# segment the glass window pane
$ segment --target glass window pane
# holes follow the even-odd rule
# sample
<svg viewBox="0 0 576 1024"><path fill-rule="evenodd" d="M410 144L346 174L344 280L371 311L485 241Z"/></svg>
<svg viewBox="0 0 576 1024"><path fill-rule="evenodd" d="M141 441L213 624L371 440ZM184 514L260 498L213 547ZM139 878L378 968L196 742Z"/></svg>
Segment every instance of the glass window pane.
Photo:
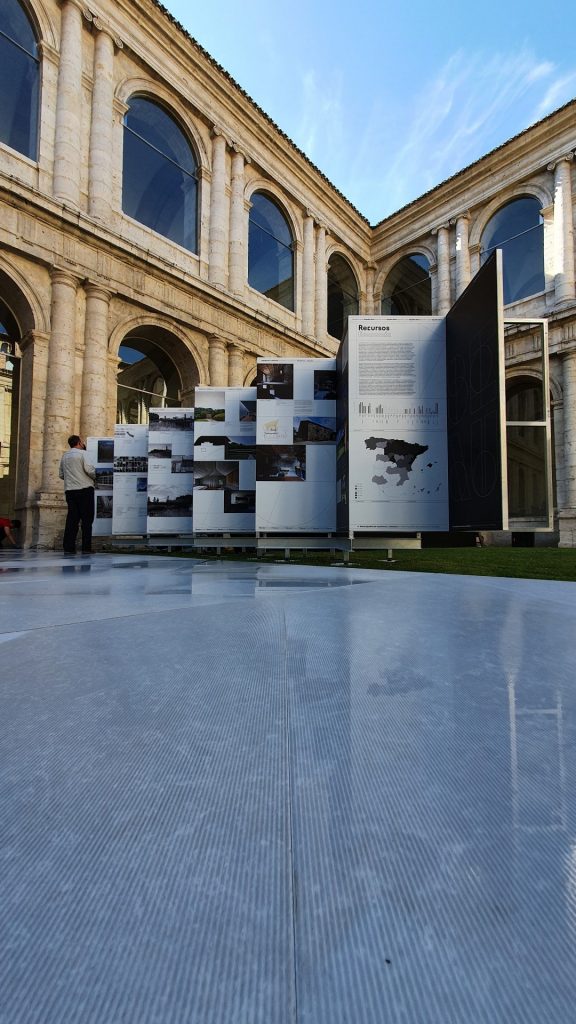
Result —
<svg viewBox="0 0 576 1024"><path fill-rule="evenodd" d="M547 501L546 448L546 426L507 426L508 485L509 517L514 518L546 519L548 514Z"/></svg>
<svg viewBox="0 0 576 1024"><path fill-rule="evenodd" d="M542 386L539 382L526 379L508 382L506 389L506 417L508 421L535 421L544 419L544 403Z"/></svg>
<svg viewBox="0 0 576 1024"><path fill-rule="evenodd" d="M0 18L0 32L4 34L33 56L37 57L37 45L34 31L27 15L18 0L2 0Z"/></svg>
<svg viewBox="0 0 576 1024"><path fill-rule="evenodd" d="M292 239L289 227L280 209L264 195L257 193L252 198L252 205L249 221L249 258L248 281L250 286L292 311L294 307L294 263L291 245Z"/></svg>
<svg viewBox="0 0 576 1024"><path fill-rule="evenodd" d="M39 65L36 55L36 41L30 24L19 4L9 0L6 8L2 7L0 18L0 141L32 159L36 159L37 149L39 81Z"/></svg>
<svg viewBox="0 0 576 1024"><path fill-rule="evenodd" d="M143 98L136 98L131 101L130 108L126 116L126 125L152 146L191 174L196 174L196 165L191 148L184 134L167 112L156 104Z"/></svg>
<svg viewBox="0 0 576 1024"><path fill-rule="evenodd" d="M155 104L143 99L136 99L127 115L124 137L123 176L123 210L130 216L180 245L192 251L196 251L197 221L197 184L195 174L196 166L191 148L182 132L171 118Z"/></svg>
<svg viewBox="0 0 576 1024"><path fill-rule="evenodd" d="M286 220L280 209L269 199L261 193L255 193L252 197L252 204L250 215L250 221L260 227L286 246L292 246L292 236Z"/></svg>
<svg viewBox="0 0 576 1024"><path fill-rule="evenodd" d="M348 316L357 315L359 310L358 291L355 275L347 261L340 254L336 254L330 258L328 272L327 329L330 335L341 340L344 336L346 329Z"/></svg>
<svg viewBox="0 0 576 1024"><path fill-rule="evenodd" d="M503 253L504 303L508 304L543 291L545 286L543 240L543 226L540 210L540 203L532 197L523 197L508 204L496 213L491 219L485 229L482 238L482 262L484 262L495 248L501 248Z"/></svg>
<svg viewBox="0 0 576 1024"><path fill-rule="evenodd" d="M392 270L386 279L381 300L381 314L386 315L431 315L432 311L431 284L428 259L420 254L412 254L401 259Z"/></svg>

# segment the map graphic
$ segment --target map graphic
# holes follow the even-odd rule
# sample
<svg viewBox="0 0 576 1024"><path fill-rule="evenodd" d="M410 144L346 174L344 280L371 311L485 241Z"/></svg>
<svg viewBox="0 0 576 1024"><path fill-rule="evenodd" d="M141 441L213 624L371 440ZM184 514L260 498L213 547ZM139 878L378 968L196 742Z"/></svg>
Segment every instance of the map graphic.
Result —
<svg viewBox="0 0 576 1024"><path fill-rule="evenodd" d="M400 439L377 437L372 436L363 440L367 449L375 452L375 459L377 463L389 463L383 468L386 474L376 473L372 476L372 482L378 485L384 485L389 482L388 477L396 477L396 486L401 486L407 482L413 470L415 461L428 450L429 446L407 441ZM382 468L378 465L376 469Z"/></svg>

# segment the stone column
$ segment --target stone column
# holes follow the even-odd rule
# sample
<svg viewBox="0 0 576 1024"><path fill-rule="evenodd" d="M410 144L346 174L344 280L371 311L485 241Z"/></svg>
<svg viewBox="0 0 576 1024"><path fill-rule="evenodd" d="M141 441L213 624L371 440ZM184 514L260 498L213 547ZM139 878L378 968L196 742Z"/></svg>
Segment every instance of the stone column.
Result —
<svg viewBox="0 0 576 1024"><path fill-rule="evenodd" d="M244 171L246 160L243 153L238 150L234 150L232 158L231 175L230 231L229 254L229 289L232 294L239 296L243 295L247 276L246 253L246 210L244 200Z"/></svg>
<svg viewBox="0 0 576 1024"><path fill-rule="evenodd" d="M243 351L239 346L232 344L228 344L228 386L233 387L242 387L244 384L244 366Z"/></svg>
<svg viewBox="0 0 576 1024"><path fill-rule="evenodd" d="M42 476L45 402L49 341L49 335L36 331L31 331L20 340L21 362L19 413L19 428L16 483L15 505L22 518L35 504L36 493L41 489ZM26 515L23 543L26 547L35 542L33 534L33 519L31 515Z"/></svg>
<svg viewBox="0 0 576 1024"><path fill-rule="evenodd" d="M226 286L226 271L228 239L228 198L226 194L226 140L220 129L214 127L212 139L212 175L210 193L209 259L209 282L222 288Z"/></svg>
<svg viewBox="0 0 576 1024"><path fill-rule="evenodd" d="M61 490L61 483L58 476L59 461L66 444L67 437L73 432L75 359L76 301L78 279L67 271L54 268L52 272L51 333L49 348L46 394L44 448L43 457L42 492L56 492Z"/></svg>
<svg viewBox="0 0 576 1024"><path fill-rule="evenodd" d="M574 274L575 270L574 251L573 214L571 174L571 163L574 155L570 154L554 164L549 165L549 169L554 171L554 279L556 304L571 302L575 297L575 287Z"/></svg>
<svg viewBox="0 0 576 1024"><path fill-rule="evenodd" d="M84 365L83 365L80 433L84 436L96 436L106 431L107 421L107 399L108 339L108 318L110 293L97 285L89 283L85 284L86 300Z"/></svg>
<svg viewBox="0 0 576 1024"><path fill-rule="evenodd" d="M226 342L214 335L208 338L209 352L209 384L213 387L226 387L228 383L227 350Z"/></svg>
<svg viewBox="0 0 576 1024"><path fill-rule="evenodd" d="M563 399L564 421L564 506L559 513L560 540L559 547L576 547L576 350L572 350L565 353L563 357Z"/></svg>
<svg viewBox="0 0 576 1024"><path fill-rule="evenodd" d="M368 315L380 315L380 309L376 308L377 304L374 292L375 286L375 278L377 270L376 264L369 263L366 267L366 282L365 305L365 313Z"/></svg>
<svg viewBox="0 0 576 1024"><path fill-rule="evenodd" d="M92 22L97 30L94 51L93 84L89 157L89 204L88 209L90 215L103 221L109 221L111 216L113 128L114 112L113 106L114 96L113 66L114 62L114 46L123 47L120 40L115 41L97 18Z"/></svg>
<svg viewBox="0 0 576 1024"><path fill-rule="evenodd" d="M310 211L307 211L304 219L303 240L302 279L302 333L311 339L314 335L314 305L315 289L314 236L314 218Z"/></svg>
<svg viewBox="0 0 576 1024"><path fill-rule="evenodd" d="M445 316L449 310L451 305L450 296L450 272L449 249L449 229L447 225L442 225L437 230L437 301L436 314L440 316Z"/></svg>
<svg viewBox="0 0 576 1024"><path fill-rule="evenodd" d="M468 214L463 214L456 218L455 222L456 240L455 251L456 249L456 298L459 298L462 293L470 282L471 278L470 252L469 249L469 218Z"/></svg>
<svg viewBox="0 0 576 1024"><path fill-rule="evenodd" d="M61 36L60 59L57 90L53 190L55 197L78 208L80 200L81 140L82 71L82 8L79 0L63 0L61 16Z"/></svg>
<svg viewBox="0 0 576 1024"><path fill-rule="evenodd" d="M320 342L325 339L327 332L327 274L326 251L326 226L318 225L316 236L316 272L315 276L316 296L316 314L315 318L316 324L316 339Z"/></svg>

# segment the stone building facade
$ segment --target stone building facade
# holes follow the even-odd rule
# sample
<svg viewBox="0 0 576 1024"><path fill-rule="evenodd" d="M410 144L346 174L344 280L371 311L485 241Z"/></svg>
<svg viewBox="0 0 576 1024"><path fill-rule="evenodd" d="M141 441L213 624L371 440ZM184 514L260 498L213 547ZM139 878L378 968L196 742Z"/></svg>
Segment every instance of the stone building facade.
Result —
<svg viewBox="0 0 576 1024"><path fill-rule="evenodd" d="M574 273L573 151L576 146L575 100L377 225L369 223L204 50L195 43L156 0L3 0L0 16L0 62L4 111L0 115L0 376L3 439L0 451L0 511L23 519L25 545L52 546L63 525L63 498L58 463L70 432L102 435L111 432L118 416L138 422L152 403L191 404L195 385L243 385L253 381L257 357L335 355L348 313L447 312L493 245L502 245L510 285L504 313L512 318L548 318L555 459L555 497L560 544L576 545L576 303ZM507 339L507 370L513 395L527 394L543 380L534 331L527 327Z"/></svg>

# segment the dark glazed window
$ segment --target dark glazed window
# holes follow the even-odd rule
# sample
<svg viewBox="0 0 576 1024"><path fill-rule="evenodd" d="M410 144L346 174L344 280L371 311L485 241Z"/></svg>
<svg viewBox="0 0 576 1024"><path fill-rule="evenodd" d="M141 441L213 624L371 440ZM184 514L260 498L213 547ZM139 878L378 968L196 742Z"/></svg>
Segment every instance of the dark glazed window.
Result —
<svg viewBox="0 0 576 1024"><path fill-rule="evenodd" d="M249 221L248 268L248 281L250 286L290 310L294 310L294 266L292 245L293 241L288 222L279 208L272 200L262 193L255 193L251 198L251 206Z"/></svg>
<svg viewBox="0 0 576 1024"><path fill-rule="evenodd" d="M329 259L327 282L328 291L327 296L327 330L330 336L342 340L346 330L348 316L358 314L359 309L357 283L353 272L347 261L340 254L335 254Z"/></svg>
<svg viewBox="0 0 576 1024"><path fill-rule="evenodd" d="M482 235L481 252L481 259L483 263L497 247L503 250L504 304L508 304L543 291L545 286L543 243L543 223L540 211L541 205L537 200L531 197L523 197L509 203L498 211L488 223Z"/></svg>
<svg viewBox="0 0 576 1024"><path fill-rule="evenodd" d="M17 0L0 0L0 141L31 159L37 159L37 150L39 85L40 80L36 38L27 15Z"/></svg>
<svg viewBox="0 0 576 1024"><path fill-rule="evenodd" d="M191 147L183 132L170 115L154 102L139 96L131 101L129 110L125 117L123 168L123 210L129 216L187 249L196 253L197 245L197 164Z"/></svg>
<svg viewBox="0 0 576 1024"><path fill-rule="evenodd" d="M381 315L410 315L415 316L432 315L431 284L428 259L420 254L411 254L401 259L393 268L387 278L384 287L381 300Z"/></svg>
<svg viewBox="0 0 576 1024"><path fill-rule="evenodd" d="M544 417L544 412L542 386L541 382L528 378L520 378L509 381L506 386L506 417L508 421L542 421Z"/></svg>

